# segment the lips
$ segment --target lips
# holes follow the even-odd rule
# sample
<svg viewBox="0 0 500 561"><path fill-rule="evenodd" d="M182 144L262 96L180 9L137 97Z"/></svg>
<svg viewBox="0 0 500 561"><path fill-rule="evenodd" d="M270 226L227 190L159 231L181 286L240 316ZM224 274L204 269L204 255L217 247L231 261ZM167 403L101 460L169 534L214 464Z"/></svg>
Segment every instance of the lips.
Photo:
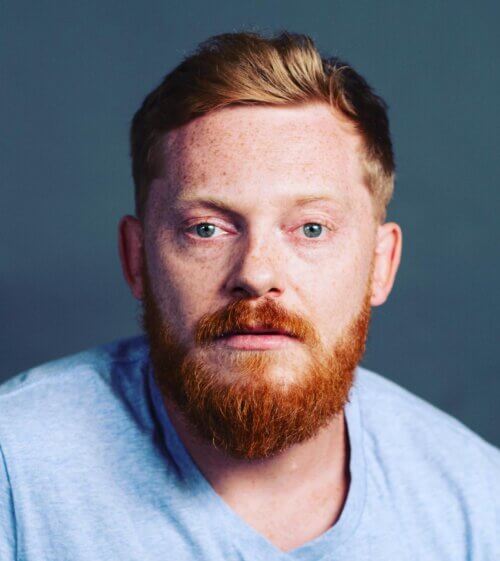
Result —
<svg viewBox="0 0 500 561"><path fill-rule="evenodd" d="M217 339L217 343L222 348L228 351L277 351L285 349L295 344L299 341L284 330L272 329L254 328L252 329L240 329L232 332L228 332Z"/></svg>
<svg viewBox="0 0 500 561"><path fill-rule="evenodd" d="M293 337L290 333L284 330L276 329L269 329L254 327L256 328L247 328L226 333L221 337L229 337L235 335L283 335Z"/></svg>

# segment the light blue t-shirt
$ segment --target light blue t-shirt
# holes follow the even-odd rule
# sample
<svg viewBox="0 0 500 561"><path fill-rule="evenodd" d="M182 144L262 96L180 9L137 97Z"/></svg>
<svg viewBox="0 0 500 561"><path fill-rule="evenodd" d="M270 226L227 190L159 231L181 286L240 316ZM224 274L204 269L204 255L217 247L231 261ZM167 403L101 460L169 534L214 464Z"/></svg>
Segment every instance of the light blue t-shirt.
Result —
<svg viewBox="0 0 500 561"><path fill-rule="evenodd" d="M358 366L345 411L350 449L350 487L340 518L326 533L285 554L249 525L219 497L188 454L168 418L151 371L145 338L139 337L119 341L34 368L0 385L0 561L190 561L194 560L255 561L407 561L500 561L500 450L482 439L455 419L378 374Z"/></svg>

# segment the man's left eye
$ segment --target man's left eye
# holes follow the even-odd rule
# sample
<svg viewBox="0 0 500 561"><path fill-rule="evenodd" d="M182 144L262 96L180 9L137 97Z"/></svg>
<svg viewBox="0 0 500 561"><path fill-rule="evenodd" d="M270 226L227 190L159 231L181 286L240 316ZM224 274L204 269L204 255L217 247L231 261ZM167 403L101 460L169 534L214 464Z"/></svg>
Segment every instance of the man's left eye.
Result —
<svg viewBox="0 0 500 561"><path fill-rule="evenodd" d="M323 224L317 223L307 223L302 226L303 230L306 235L306 237L312 238L316 238L320 236L325 226Z"/></svg>

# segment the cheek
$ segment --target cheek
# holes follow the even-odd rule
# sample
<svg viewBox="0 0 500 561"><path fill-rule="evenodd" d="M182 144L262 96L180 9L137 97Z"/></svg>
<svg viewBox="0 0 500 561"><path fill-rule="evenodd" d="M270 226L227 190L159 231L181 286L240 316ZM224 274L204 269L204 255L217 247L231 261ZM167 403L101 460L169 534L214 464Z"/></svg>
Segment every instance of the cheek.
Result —
<svg viewBox="0 0 500 561"><path fill-rule="evenodd" d="M163 316L170 318L171 322L175 323L180 334L186 330L190 331L199 317L208 311L209 304L213 299L219 285L222 268L214 265L213 261L201 261L181 258L173 251L168 250L172 245L165 243L160 243L151 248L149 254L148 265L154 293L161 308Z"/></svg>
<svg viewBox="0 0 500 561"><path fill-rule="evenodd" d="M337 326L342 325L352 304L352 293L353 283L349 268L344 268L338 263L326 263L321 268L314 276L314 281L307 282L307 286L303 286L299 289L302 293L303 299L307 301L307 308L312 310L311 317L315 322L318 329L329 331L335 331Z"/></svg>
<svg viewBox="0 0 500 561"><path fill-rule="evenodd" d="M334 252L331 256L323 256L322 262L313 267L310 262L308 269L302 272L301 277L308 280L301 282L297 282L297 277L294 277L294 290L298 293L306 309L310 310L310 317L318 330L326 335L337 336L348 323L360 307L366 292L368 269L365 263L366 259L356 248L356 244L351 244L341 251Z"/></svg>

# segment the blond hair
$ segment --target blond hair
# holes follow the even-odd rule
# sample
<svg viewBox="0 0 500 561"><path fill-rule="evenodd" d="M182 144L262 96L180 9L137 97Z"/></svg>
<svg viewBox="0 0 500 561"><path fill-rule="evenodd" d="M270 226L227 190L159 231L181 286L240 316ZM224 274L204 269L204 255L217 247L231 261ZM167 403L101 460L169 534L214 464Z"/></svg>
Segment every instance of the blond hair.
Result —
<svg viewBox="0 0 500 561"><path fill-rule="evenodd" d="M149 185L153 179L161 175L162 154L161 147L165 133L211 111L237 104L290 105L322 100L341 112L355 127L362 140L365 183L371 194L376 220L385 222L387 206L393 195L395 166L390 135L386 104L351 66L335 57L322 58L311 38L305 35L284 32L268 39L256 33L241 32L216 35L201 43L195 51L170 72L146 98L133 118L130 135L132 170L135 187L136 215L143 220Z"/></svg>

